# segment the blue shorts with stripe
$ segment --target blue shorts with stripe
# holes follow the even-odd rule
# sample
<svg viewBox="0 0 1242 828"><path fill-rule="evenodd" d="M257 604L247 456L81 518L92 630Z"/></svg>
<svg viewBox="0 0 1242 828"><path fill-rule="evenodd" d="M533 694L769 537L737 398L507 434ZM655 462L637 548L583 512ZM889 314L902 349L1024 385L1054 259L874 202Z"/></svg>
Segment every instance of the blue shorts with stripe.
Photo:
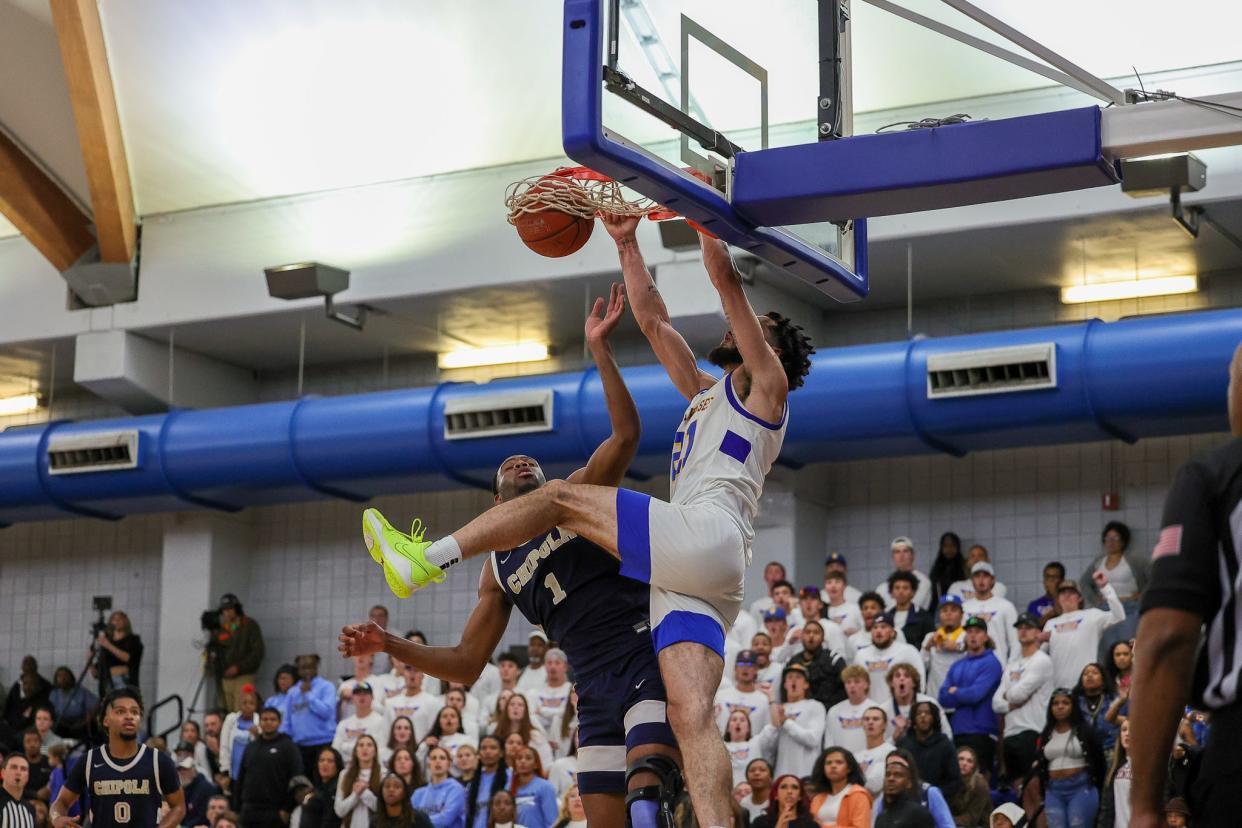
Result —
<svg viewBox="0 0 1242 828"><path fill-rule="evenodd" d="M579 697L578 761L577 782L581 793L625 793L626 751L639 746L651 744L677 746L666 716L666 696L654 651L644 647L614 665L577 679L575 687Z"/></svg>

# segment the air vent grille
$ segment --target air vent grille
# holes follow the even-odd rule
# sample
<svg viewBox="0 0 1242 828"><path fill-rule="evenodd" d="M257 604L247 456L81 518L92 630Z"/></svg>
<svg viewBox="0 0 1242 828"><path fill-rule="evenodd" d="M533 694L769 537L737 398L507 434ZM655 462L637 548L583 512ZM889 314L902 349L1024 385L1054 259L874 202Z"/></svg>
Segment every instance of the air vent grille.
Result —
<svg viewBox="0 0 1242 828"><path fill-rule="evenodd" d="M120 470L136 468L139 463L139 435L137 431L118 431L84 435L76 435L50 438L47 449L48 472L54 475L89 473Z"/></svg>
<svg viewBox="0 0 1242 828"><path fill-rule="evenodd" d="M444 439L466 439L549 431L553 430L553 408L554 394L551 390L476 396L446 401L444 416Z"/></svg>
<svg viewBox="0 0 1242 828"><path fill-rule="evenodd" d="M1057 387L1056 348L1054 342L953 353L939 353L929 355L927 369L927 391L929 399L983 395L1053 388Z"/></svg>

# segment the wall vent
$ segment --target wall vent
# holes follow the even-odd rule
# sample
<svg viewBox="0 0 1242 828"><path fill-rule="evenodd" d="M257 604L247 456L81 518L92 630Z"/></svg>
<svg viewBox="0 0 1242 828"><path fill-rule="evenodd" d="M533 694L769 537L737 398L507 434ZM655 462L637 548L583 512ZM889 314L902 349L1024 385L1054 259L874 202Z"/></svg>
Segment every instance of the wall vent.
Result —
<svg viewBox="0 0 1242 828"><path fill-rule="evenodd" d="M552 431L554 394L551 390L473 396L446 401L444 413L444 436L446 440L477 438Z"/></svg>
<svg viewBox="0 0 1242 828"><path fill-rule="evenodd" d="M139 433L135 430L127 430L80 435L53 436L48 440L47 453L48 472L53 475L101 472L136 468L139 463Z"/></svg>
<svg viewBox="0 0 1242 828"><path fill-rule="evenodd" d="M1056 347L1053 342L1028 345L929 355L927 366L927 394L929 399L971 396L1055 388L1057 384L1056 361Z"/></svg>

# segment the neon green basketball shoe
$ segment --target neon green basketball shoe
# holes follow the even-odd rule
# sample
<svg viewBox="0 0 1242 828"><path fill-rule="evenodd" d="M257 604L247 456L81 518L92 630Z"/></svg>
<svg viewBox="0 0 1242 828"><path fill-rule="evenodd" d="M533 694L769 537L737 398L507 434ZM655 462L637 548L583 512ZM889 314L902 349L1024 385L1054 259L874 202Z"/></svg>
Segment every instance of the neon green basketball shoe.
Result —
<svg viewBox="0 0 1242 828"><path fill-rule="evenodd" d="M432 583L441 583L447 578L442 569L428 562L424 553L433 544L423 540L425 529L420 520L414 520L410 536L394 528L377 509L369 508L363 512L363 540L373 559L382 566L390 590L399 598L407 598L414 592Z"/></svg>

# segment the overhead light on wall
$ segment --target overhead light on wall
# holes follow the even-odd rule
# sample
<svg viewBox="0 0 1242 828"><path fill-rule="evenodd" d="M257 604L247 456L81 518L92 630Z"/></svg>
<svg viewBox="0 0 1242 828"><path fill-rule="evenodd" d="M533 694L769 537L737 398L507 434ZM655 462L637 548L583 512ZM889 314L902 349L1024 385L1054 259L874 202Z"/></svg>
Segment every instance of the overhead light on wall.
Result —
<svg viewBox="0 0 1242 828"><path fill-rule="evenodd" d="M1061 302L1065 304L1110 301L1191 293L1198 291L1198 277L1194 275L1185 275L1102 282L1061 288Z"/></svg>
<svg viewBox="0 0 1242 828"><path fill-rule="evenodd" d="M275 298L290 300L324 296L326 318L361 331L365 323L368 306L359 304L354 315L350 316L338 310L334 303L334 295L349 288L349 271L316 262L303 262L264 268L269 294Z"/></svg>
<svg viewBox="0 0 1242 828"><path fill-rule="evenodd" d="M439 369L451 369L541 361L549 357L549 346L545 343L528 342L511 345L458 350L439 354L437 361Z"/></svg>
<svg viewBox="0 0 1242 828"><path fill-rule="evenodd" d="M36 410L39 406L39 395L31 393L4 398L0 398L0 416L8 416L26 413Z"/></svg>

